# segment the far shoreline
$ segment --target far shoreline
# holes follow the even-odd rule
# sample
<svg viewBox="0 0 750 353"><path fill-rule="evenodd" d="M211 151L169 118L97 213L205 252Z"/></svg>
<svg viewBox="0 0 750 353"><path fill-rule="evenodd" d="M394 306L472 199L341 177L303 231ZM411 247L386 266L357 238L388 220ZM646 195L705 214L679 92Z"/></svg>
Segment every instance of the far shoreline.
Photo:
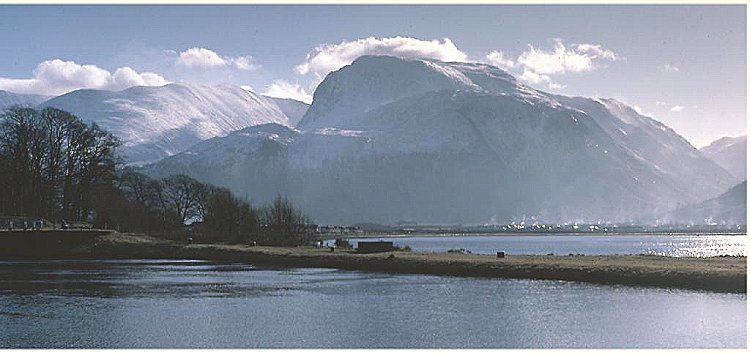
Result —
<svg viewBox="0 0 750 353"><path fill-rule="evenodd" d="M408 238L431 237L454 237L477 236L507 236L511 237L518 236L616 236L747 236L746 232L645 232L598 232L582 232L578 233L570 232L529 232L485 233L426 233L391 233L375 234L371 233L361 234L320 235L319 239L324 240L369 238Z"/></svg>
<svg viewBox="0 0 750 353"><path fill-rule="evenodd" d="M672 257L649 255L510 255L503 256L451 253L419 253L400 251L360 254L350 250L308 246L292 247L275 247L229 244L189 244L138 235L106 232L101 234L72 237L63 244L59 237L42 237L32 240L30 236L14 244L1 241L0 256L3 260L93 260L160 259L229 261L284 268L332 268L348 270L402 274L418 274L469 277L557 280L614 285L687 289L729 293L747 293L747 256L691 257Z"/></svg>

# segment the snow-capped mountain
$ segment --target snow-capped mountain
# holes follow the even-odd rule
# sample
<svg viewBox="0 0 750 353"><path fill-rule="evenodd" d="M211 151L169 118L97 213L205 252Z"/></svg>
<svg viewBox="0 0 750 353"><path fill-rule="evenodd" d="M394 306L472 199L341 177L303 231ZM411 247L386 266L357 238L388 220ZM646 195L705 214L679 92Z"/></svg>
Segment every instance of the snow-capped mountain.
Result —
<svg viewBox="0 0 750 353"><path fill-rule="evenodd" d="M708 146L699 149L704 155L724 168L732 174L735 178L734 180L738 182L747 178L747 150L746 135L736 137L723 137L713 142Z"/></svg>
<svg viewBox="0 0 750 353"><path fill-rule="evenodd" d="M713 224L728 225L747 224L747 198L746 181L743 181L719 196L699 203L686 206L669 213L663 221L668 223L687 224Z"/></svg>
<svg viewBox="0 0 750 353"><path fill-rule="evenodd" d="M50 98L46 96L29 94L20 94L2 90L0 90L0 111L16 105L29 106L35 106L44 101Z"/></svg>
<svg viewBox="0 0 750 353"><path fill-rule="evenodd" d="M290 125L289 119L274 101L232 85L204 86L184 84L170 84L160 87L134 87L118 92L99 90L77 90L44 102L41 106L49 106L68 111L87 121L93 121L123 140L122 152L129 164L144 164L181 152L196 143L209 138L220 136L251 126L267 123Z"/></svg>
<svg viewBox="0 0 750 353"><path fill-rule="evenodd" d="M266 96L264 94L263 98L264 97L274 102L284 114L288 117L290 126L296 126L302 118L306 112L309 107L309 104L303 102L288 98L282 98Z"/></svg>
<svg viewBox="0 0 750 353"><path fill-rule="evenodd" d="M288 147L300 133L296 130L276 123L270 123L250 127L233 132L226 136L209 139L196 144L184 152L143 167L143 171L153 176L164 177L174 174L186 174L198 179L207 181L230 188L238 195L248 199L265 201L274 198L282 190L286 190L284 164L279 162L284 160ZM250 184L259 186L252 193L243 191Z"/></svg>
<svg viewBox="0 0 750 353"><path fill-rule="evenodd" d="M293 133L267 150L243 151L224 167L213 164L216 157L190 159L190 167L181 169L191 175L231 187L237 194L265 202L263 195L286 194L322 223L353 223L363 221L390 223L401 218L426 223L471 223L537 219L546 221L607 220L628 220L662 214L681 205L714 197L732 185L729 173L705 157L674 131L614 100L563 97L536 90L522 84L501 69L483 64L442 62L364 55L350 65L328 75L315 91L313 102ZM169 158L146 169L151 174L163 174L185 164L185 154ZM221 178L200 176L198 170L221 168L224 174ZM211 147L208 140L191 148L193 154Z"/></svg>

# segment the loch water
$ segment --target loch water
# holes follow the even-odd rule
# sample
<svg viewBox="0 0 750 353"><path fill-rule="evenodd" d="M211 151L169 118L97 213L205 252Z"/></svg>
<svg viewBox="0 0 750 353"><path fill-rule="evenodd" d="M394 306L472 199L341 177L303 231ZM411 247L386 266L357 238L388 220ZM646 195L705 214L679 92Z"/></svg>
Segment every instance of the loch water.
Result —
<svg viewBox="0 0 750 353"><path fill-rule="evenodd" d="M258 267L248 264L167 260L131 260L123 261L50 261L36 262L0 261L0 348L675 348L746 348L746 295L683 290L587 284L559 281L465 278L419 275L399 275L325 269L279 269Z"/></svg>
<svg viewBox="0 0 750 353"><path fill-rule="evenodd" d="M644 254L678 257L746 256L747 242L747 235L721 235L687 234L674 235L662 234L654 235L640 234L628 235L612 234L604 235L582 234L527 235L523 234L503 235L426 235L414 236L401 234L388 236L348 239L355 247L359 241L391 241L398 246L408 246L415 252L445 252L451 249L465 249L475 254L494 254L498 251L504 251L508 254L543 255L550 254L558 255L579 254L589 255ZM332 245L335 240L330 238L325 244Z"/></svg>

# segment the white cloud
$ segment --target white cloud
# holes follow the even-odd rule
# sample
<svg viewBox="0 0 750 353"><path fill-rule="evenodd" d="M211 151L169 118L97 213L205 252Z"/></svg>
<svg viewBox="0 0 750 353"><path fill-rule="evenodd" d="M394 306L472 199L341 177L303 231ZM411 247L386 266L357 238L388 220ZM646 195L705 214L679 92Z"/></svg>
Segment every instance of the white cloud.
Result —
<svg viewBox="0 0 750 353"><path fill-rule="evenodd" d="M659 70L665 72L678 72L679 70L679 68L670 64L666 64L659 66Z"/></svg>
<svg viewBox="0 0 750 353"><path fill-rule="evenodd" d="M515 63L512 59L506 57L503 52L494 50L485 56L486 60L491 64L500 68L507 69L514 67Z"/></svg>
<svg viewBox="0 0 750 353"><path fill-rule="evenodd" d="M139 73L129 67L120 67L112 74L108 89L119 90L135 86L161 86L168 83L163 77L155 73L149 72L145 72Z"/></svg>
<svg viewBox="0 0 750 353"><path fill-rule="evenodd" d="M657 106L666 106L667 104L666 102L660 101L656 101L655 104Z"/></svg>
<svg viewBox="0 0 750 353"><path fill-rule="evenodd" d="M494 50L485 56L486 62L505 69L515 69L520 80L533 84L546 84L549 89L562 89L566 86L554 81L552 76L565 74L591 71L601 67L600 62L613 61L620 59L613 51L605 48L598 44L571 44L566 46L561 39L556 39L554 47L551 51L540 50L529 44L528 49L519 55L515 61L507 57L500 51Z"/></svg>
<svg viewBox="0 0 750 353"><path fill-rule="evenodd" d="M47 95L57 95L78 89L88 88L93 89L119 90L134 86L161 86L169 82L161 76L152 72L138 72L129 67L118 68L113 74L106 70L93 65L81 65L71 61L65 61L58 59L43 61L33 71L33 77L26 79L0 78L0 89L6 90L18 93L27 93Z"/></svg>
<svg viewBox="0 0 750 353"><path fill-rule="evenodd" d="M221 67L227 65L227 62L215 52L208 49L195 47L179 53L177 61L178 64L191 67Z"/></svg>
<svg viewBox="0 0 750 353"><path fill-rule="evenodd" d="M284 80L276 80L270 85L268 87L264 95L280 98L289 98L304 102L308 104L312 102L312 95L309 93L297 83L292 84Z"/></svg>
<svg viewBox="0 0 750 353"><path fill-rule="evenodd" d="M245 56L241 57L233 58L232 61L234 63L235 67L241 70L254 70L259 68L260 66L253 63L253 60L251 56Z"/></svg>
<svg viewBox="0 0 750 353"><path fill-rule="evenodd" d="M554 90L561 90L566 88L567 86L563 84L561 84L554 82L550 81L549 83L548 81L548 88Z"/></svg>
<svg viewBox="0 0 750 353"><path fill-rule="evenodd" d="M527 69L523 71L523 73L518 77L522 80L533 84L546 83L550 82L550 77L545 75L540 75L530 70Z"/></svg>
<svg viewBox="0 0 750 353"><path fill-rule="evenodd" d="M320 78L331 72L351 63L357 58L363 55L387 55L410 58L421 58L436 59L442 61L466 61L467 55L458 49L450 39L446 38L442 41L436 40L428 41L407 37L378 38L370 37L353 41L343 41L338 44L324 44L319 46L307 55L305 62L295 67L298 73L303 75L313 74Z"/></svg>
<svg viewBox="0 0 750 353"><path fill-rule="evenodd" d="M604 48L598 44L577 44L573 45L575 48L575 52L579 55L583 55L593 59L599 58L613 61L618 59L618 57L613 51Z"/></svg>
<svg viewBox="0 0 750 353"><path fill-rule="evenodd" d="M207 68L218 68L233 67L242 70L254 70L260 67L254 63L251 56L229 57L220 55L214 51L204 48L194 47L181 52L177 58L177 64L188 67Z"/></svg>
<svg viewBox="0 0 750 353"><path fill-rule="evenodd" d="M650 117L656 116L652 112L645 110L638 105L633 105L633 110L640 115Z"/></svg>
<svg viewBox="0 0 750 353"><path fill-rule="evenodd" d="M552 79L549 75L545 75L539 74L533 71L525 68L521 75L518 76L519 79L525 82L533 84L539 84L543 83L547 84L549 89L561 90L567 87L566 85L560 84L552 81Z"/></svg>
<svg viewBox="0 0 750 353"><path fill-rule="evenodd" d="M307 55L305 61L294 68L299 75L313 75L317 80L321 80L327 74L353 62L357 58L363 55L387 55L408 58L422 58L461 62L467 61L467 55L456 47L449 38L429 41L408 37L377 38L371 37L350 41L343 41L338 44L322 44ZM614 52L600 45L587 43L566 45L558 38L552 51L539 50L529 44L529 48L515 59L498 50L494 50L485 55L482 61L506 70L514 71L522 81L534 84L545 84L548 88L558 90L567 87L552 79L553 75L591 71L601 67L602 62L613 61L622 59Z"/></svg>
<svg viewBox="0 0 750 353"><path fill-rule="evenodd" d="M684 110L686 108L683 106L679 105L675 105L669 110L672 112L680 112Z"/></svg>
<svg viewBox="0 0 750 353"><path fill-rule="evenodd" d="M566 47L561 40L557 40L554 49L550 51L539 50L530 45L528 50L522 53L517 60L520 65L529 70L533 71L538 74L544 75L563 74L571 72L583 72L593 70L598 62L605 60L612 61L617 59L615 53L598 45L590 44L574 44Z"/></svg>

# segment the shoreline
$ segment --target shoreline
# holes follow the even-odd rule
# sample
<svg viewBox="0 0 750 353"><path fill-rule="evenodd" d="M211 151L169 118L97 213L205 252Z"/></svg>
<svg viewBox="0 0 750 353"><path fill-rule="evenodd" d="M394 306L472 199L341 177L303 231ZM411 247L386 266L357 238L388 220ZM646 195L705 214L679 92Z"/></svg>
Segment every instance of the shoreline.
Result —
<svg viewBox="0 0 750 353"><path fill-rule="evenodd" d="M476 233L460 232L458 233L385 233L381 234L377 233L329 235L319 237L320 240L334 240L338 238L345 239L366 239L389 238L417 238L434 237L438 238L447 237L463 237L476 236L481 237L488 236L506 236L510 237L523 236L547 236L551 237L560 236L572 236L581 237L600 236L604 237L613 236L713 236L746 236L748 233L736 232L717 232L713 233L701 232L611 232L604 233L590 232L581 232L577 233L571 232L517 232L483 233Z"/></svg>
<svg viewBox="0 0 750 353"><path fill-rule="evenodd" d="M304 247L270 247L242 245L207 244L185 244L136 235L109 234L96 237L93 241L74 247L58 257L64 259L172 259L244 262L256 265L286 268L333 268L347 270L407 274L444 275L448 276L469 277L557 280L602 284L687 289L731 293L747 293L747 257L680 258L650 255L604 255L594 256L507 255L503 258L487 255L436 253L416 253L400 251L368 254L358 254L352 251L339 249L332 252L326 248Z"/></svg>

